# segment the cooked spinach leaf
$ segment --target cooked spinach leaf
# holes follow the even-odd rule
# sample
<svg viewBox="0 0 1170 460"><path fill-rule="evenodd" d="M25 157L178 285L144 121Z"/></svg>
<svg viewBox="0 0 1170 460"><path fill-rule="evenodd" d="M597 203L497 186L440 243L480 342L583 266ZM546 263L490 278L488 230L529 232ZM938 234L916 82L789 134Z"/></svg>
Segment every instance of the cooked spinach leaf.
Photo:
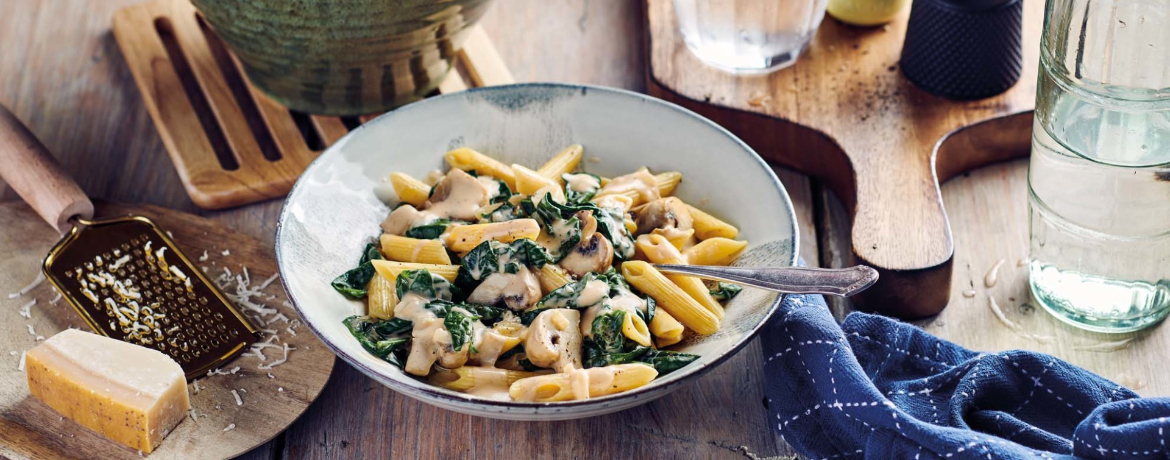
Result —
<svg viewBox="0 0 1170 460"><path fill-rule="evenodd" d="M646 347L647 351L639 356L635 361L642 362L652 366L659 372L659 376L661 376L677 370L698 359L698 355L666 350L652 349Z"/></svg>
<svg viewBox="0 0 1170 460"><path fill-rule="evenodd" d="M622 327L626 313L621 310L608 310L598 315L593 321L592 326L591 337L584 340L584 367L598 367L611 364L611 357L620 354L624 351L625 338L622 332Z"/></svg>
<svg viewBox="0 0 1170 460"><path fill-rule="evenodd" d="M331 283L332 287L339 292L351 298L360 299L366 296L368 285L375 273L375 269L370 261L383 259L375 243L371 243L366 246L359 260L357 267L346 272L334 279Z"/></svg>
<svg viewBox="0 0 1170 460"><path fill-rule="evenodd" d="M489 193L490 197L489 202L491 204L507 202L513 194L511 190L505 182L497 179L498 189L495 193Z"/></svg>
<svg viewBox="0 0 1170 460"><path fill-rule="evenodd" d="M729 300L739 294L743 288L738 284L722 282L718 282L715 289L710 290L710 293L713 298L719 301Z"/></svg>
<svg viewBox="0 0 1170 460"><path fill-rule="evenodd" d="M461 308L475 316L477 320L482 320L484 324L490 326L501 320L507 310L503 308L477 304L458 302L454 302L447 300L434 300L426 303L425 308L435 313L437 317L446 318L454 308Z"/></svg>
<svg viewBox="0 0 1170 460"><path fill-rule="evenodd" d="M581 242L582 234L582 223L576 215L577 211L566 205L560 203L550 196L545 196L536 207L535 214L538 221L546 234L560 242L559 246L555 251L551 251L555 261L559 261Z"/></svg>
<svg viewBox="0 0 1170 460"><path fill-rule="evenodd" d="M521 265L538 268L551 261L551 257L546 250L530 239L518 239L509 244L502 243L492 240L485 241L468 252L462 260L456 279L456 285L470 293L478 284L492 274L500 272L507 273L518 273Z"/></svg>
<svg viewBox="0 0 1170 460"><path fill-rule="evenodd" d="M638 313L646 324L649 325L653 319L656 313L656 301L653 297L649 296L645 296L644 300L646 303L646 307L645 311L639 311Z"/></svg>
<svg viewBox="0 0 1170 460"><path fill-rule="evenodd" d="M368 352L401 368L404 362L401 353L405 352L405 345L410 339L406 337L390 337L380 331L382 323L369 317L359 316L352 316L345 319L343 323L351 333Z"/></svg>
<svg viewBox="0 0 1170 460"><path fill-rule="evenodd" d="M447 311L444 321L444 325L452 339L452 348L456 351L462 350L465 344L469 344L471 354L477 351L473 342L474 323L479 320L479 316L472 314L460 308L451 308Z"/></svg>
<svg viewBox="0 0 1170 460"><path fill-rule="evenodd" d="M614 245L614 256L616 261L624 261L633 257L635 250L634 240L624 224L624 213L620 208L608 209L603 209L591 202L585 202L566 204L561 204L550 198L545 198L536 206L536 215L544 230L550 235L559 238L558 233L566 234L559 254L554 254L559 258L569 250L580 242L580 222L574 227L564 224L559 232L552 227L559 221L572 221L578 211L591 211L598 224L598 231ZM576 240L574 237L566 227L573 228L577 231Z"/></svg>
<svg viewBox="0 0 1170 460"><path fill-rule="evenodd" d="M582 309L596 304L596 302L587 305L579 304L578 300L588 284L592 281L598 280L598 276L594 273L588 273L579 280L567 284L550 292L538 301L535 308L565 308ZM608 290L602 299L603 300L608 297Z"/></svg>
<svg viewBox="0 0 1170 460"><path fill-rule="evenodd" d="M447 230L451 223L449 219L438 219L429 223L410 228L403 235L407 237L421 239L438 239Z"/></svg>
<svg viewBox="0 0 1170 460"><path fill-rule="evenodd" d="M399 299L405 298L406 294L412 292L428 299L435 299L450 300L459 294L459 290L445 279L424 269L417 270L407 270L400 273L396 281L396 293Z"/></svg>
<svg viewBox="0 0 1170 460"><path fill-rule="evenodd" d="M375 331L384 336L389 336L409 331L412 327L412 322L408 320L400 318L392 318L387 320L383 320L375 322L374 327Z"/></svg>
<svg viewBox="0 0 1170 460"><path fill-rule="evenodd" d="M564 192L568 203L585 203L592 199L600 189L600 177L596 175L587 173L571 174L561 174L565 184ZM590 176L597 186L590 185L584 190L579 191L575 190L571 187L574 176Z"/></svg>

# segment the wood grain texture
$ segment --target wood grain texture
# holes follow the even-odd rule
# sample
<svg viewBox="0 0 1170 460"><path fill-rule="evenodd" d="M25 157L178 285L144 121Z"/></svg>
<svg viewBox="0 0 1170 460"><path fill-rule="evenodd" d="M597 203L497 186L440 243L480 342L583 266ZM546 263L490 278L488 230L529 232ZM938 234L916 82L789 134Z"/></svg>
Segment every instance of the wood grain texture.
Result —
<svg viewBox="0 0 1170 460"><path fill-rule="evenodd" d="M188 0L157 0L121 9L114 15L112 30L150 114L188 194L197 205L207 209L221 209L284 196L306 166L326 147L349 131L338 117L312 116L315 122L298 124L296 118L310 116L295 114L254 87L245 77L242 65L205 23ZM456 53L454 65L465 71L450 73L439 91L456 91L464 88L511 82L511 77L486 34L478 27L470 28L463 48ZM370 121L378 114L356 117L361 124Z"/></svg>
<svg viewBox="0 0 1170 460"><path fill-rule="evenodd" d="M65 301L52 302L56 294L48 282L43 282L23 296L9 300L7 293L19 291L39 274L41 260L59 237L22 202L0 203L0 292L5 293L0 311L0 346L5 358L0 373L0 456L16 459L97 458L139 459L137 452L110 441L71 422L29 395L24 372L19 369L17 354L38 344L37 336L49 337L71 326L86 328L85 323ZM258 328L278 330L279 341L294 348L285 363L270 370L257 368L261 362L256 357L242 356L227 364L226 370L239 366L236 374L199 377L200 391L191 390L191 402L198 420L185 419L150 456L155 459L215 459L238 455L265 444L292 423L323 390L336 358L303 326L299 333L286 331L288 324L279 321L271 324L257 324ZM156 207L130 207L98 203L97 216L105 217L133 214L146 215L173 234L178 246L194 260L205 258L199 262L213 279L226 267L239 274L247 267L254 287L276 271L270 246L206 219ZM262 291L272 299L255 298L290 318L298 318L277 283ZM19 316L20 307L35 299L30 319ZM268 349L269 362L283 355L280 351ZM237 405L232 390L239 394L244 405ZM235 429L223 432L232 423Z"/></svg>
<svg viewBox="0 0 1170 460"><path fill-rule="evenodd" d="M1005 94L980 101L956 102L932 96L912 86L897 70L908 10L884 28L854 28L829 19L823 22L808 51L794 66L766 76L738 78L703 65L686 48L677 29L671 0L647 0L649 48L648 92L685 105L726 126L756 148L767 159L811 175L825 182L843 201L852 214L851 251L857 260L880 269L882 281L855 299L859 307L908 318L934 315L947 304L954 246L933 166L942 171L959 171L999 159L1005 155L984 155L973 159L956 156L935 156L935 146L949 132L981 121L1029 110L1033 104L1043 1L1025 0L1024 55L1025 69L1018 83Z"/></svg>

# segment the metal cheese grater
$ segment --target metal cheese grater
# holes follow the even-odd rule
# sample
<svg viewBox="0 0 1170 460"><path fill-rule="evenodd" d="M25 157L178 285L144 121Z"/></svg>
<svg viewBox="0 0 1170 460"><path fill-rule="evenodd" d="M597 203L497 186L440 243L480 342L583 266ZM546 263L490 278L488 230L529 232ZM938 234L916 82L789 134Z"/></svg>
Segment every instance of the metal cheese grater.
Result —
<svg viewBox="0 0 1170 460"><path fill-rule="evenodd" d="M65 173L34 136L7 110L0 106L0 176L47 221L65 234L44 259L43 273L96 333L157 350L169 355L181 365L188 379L197 377L235 357L255 340L257 331L201 271L178 248L169 236L149 219L137 215L92 221L93 205L77 185Z"/></svg>

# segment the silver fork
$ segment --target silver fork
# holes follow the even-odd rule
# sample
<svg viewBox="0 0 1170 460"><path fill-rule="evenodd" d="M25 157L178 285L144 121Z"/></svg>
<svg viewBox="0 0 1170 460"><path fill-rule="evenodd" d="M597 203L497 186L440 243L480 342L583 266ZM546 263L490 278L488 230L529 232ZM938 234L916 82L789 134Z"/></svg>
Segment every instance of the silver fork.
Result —
<svg viewBox="0 0 1170 460"><path fill-rule="evenodd" d="M734 267L666 264L653 264L658 269L664 273L695 276L699 278L733 282L782 293L809 294L824 294L849 297L868 288L876 282L879 276L876 270L867 266L856 266L839 269L831 269L796 267Z"/></svg>

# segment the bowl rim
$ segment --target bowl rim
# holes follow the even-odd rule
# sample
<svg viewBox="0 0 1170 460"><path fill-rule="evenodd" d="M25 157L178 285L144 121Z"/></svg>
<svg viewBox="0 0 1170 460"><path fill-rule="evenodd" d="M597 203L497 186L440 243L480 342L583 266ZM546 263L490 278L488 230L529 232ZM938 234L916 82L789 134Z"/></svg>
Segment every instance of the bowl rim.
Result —
<svg viewBox="0 0 1170 460"><path fill-rule="evenodd" d="M277 223L274 242L275 255L280 281L292 306L302 318L306 317L299 301L288 283L282 251L282 237L291 199L301 186L303 178L324 159L343 149L351 138L367 129L373 129L385 119L401 116L427 102L453 98L465 98L473 94L503 91L523 91L530 88L551 88L587 92L594 91L639 99L677 112L699 121L726 137L750 155L771 180L786 204L788 221L791 227L790 265L797 266L799 258L800 231L790 195L769 164L753 149L741 139L717 123L682 106L648 95L624 89L596 85L541 82L529 82L473 88L458 92L441 94L408 104L387 112L349 132L322 152L307 165L284 199ZM347 351L332 343L308 320L303 321L323 345L348 364L374 380L401 394L432 404L427 397L458 405L471 404L487 406L500 409L526 410L535 415L551 415L544 411L550 408L564 408L587 407L607 403L611 406L626 407L621 402L635 400L643 396L650 396L647 402L656 399L650 393L688 383L714 369L739 352L754 338L777 311L787 294L778 294L761 319L725 352L667 384L657 385L650 384L621 393L583 400L538 403L496 400L460 393L446 391L422 381L416 381L418 385L412 385L398 381L377 370L364 365Z"/></svg>

